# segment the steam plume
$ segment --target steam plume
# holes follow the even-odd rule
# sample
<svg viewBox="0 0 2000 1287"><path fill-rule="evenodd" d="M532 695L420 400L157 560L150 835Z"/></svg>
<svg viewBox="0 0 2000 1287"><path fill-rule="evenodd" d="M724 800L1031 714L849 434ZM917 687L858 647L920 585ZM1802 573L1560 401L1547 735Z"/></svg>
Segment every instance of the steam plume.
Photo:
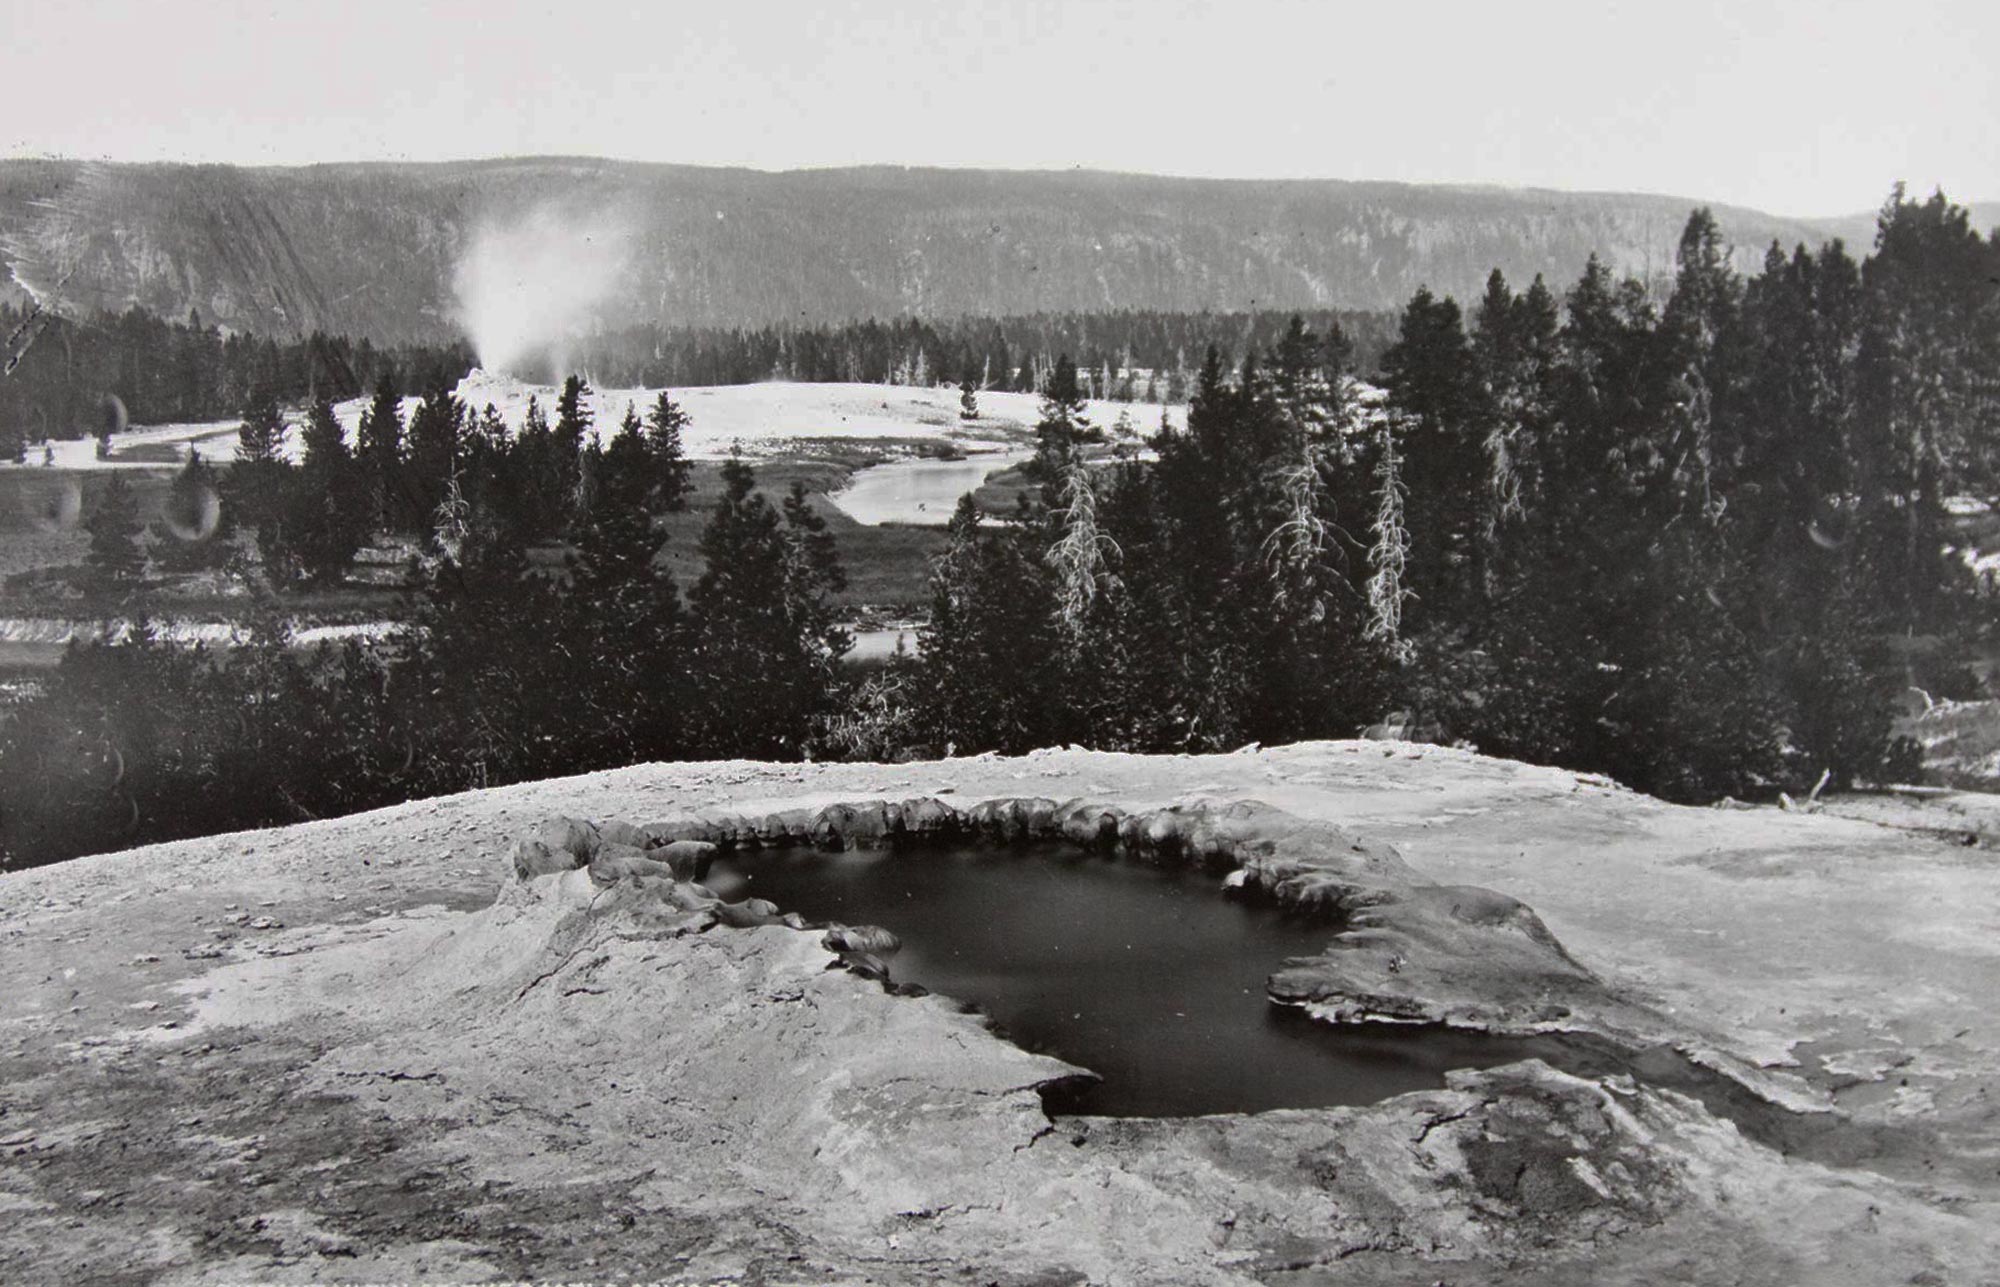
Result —
<svg viewBox="0 0 2000 1287"><path fill-rule="evenodd" d="M610 296L631 258L633 237L629 221L612 213L579 214L546 204L508 222L488 221L476 227L453 272L459 319L477 351L483 368L522 375L521 365L537 357L557 356L562 342L596 320L596 308Z"/></svg>

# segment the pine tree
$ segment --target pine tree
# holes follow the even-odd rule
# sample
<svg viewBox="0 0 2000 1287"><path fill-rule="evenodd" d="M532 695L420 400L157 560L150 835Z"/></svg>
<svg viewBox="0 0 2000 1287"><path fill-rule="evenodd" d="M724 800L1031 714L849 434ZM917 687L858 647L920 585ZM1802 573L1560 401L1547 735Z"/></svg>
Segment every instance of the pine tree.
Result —
<svg viewBox="0 0 2000 1287"><path fill-rule="evenodd" d="M506 452L512 444L512 435L501 414L492 402L488 402L482 409L477 418L474 433L484 451L498 455Z"/></svg>
<svg viewBox="0 0 2000 1287"><path fill-rule="evenodd" d="M563 514L566 521L574 520L581 512L587 500L583 492L585 480L582 462L587 444L592 441L593 414L590 404L591 388L579 376L572 374L566 379L557 404L557 417L553 430L553 449L554 479L559 489Z"/></svg>
<svg viewBox="0 0 2000 1287"><path fill-rule="evenodd" d="M401 409L401 390L394 368L386 368L378 378L371 404L364 410L359 421L355 449L374 507L373 524L386 528L405 529L411 525L406 511L414 506L404 504L403 449L404 426Z"/></svg>
<svg viewBox="0 0 2000 1287"><path fill-rule="evenodd" d="M1076 366L1065 353L1058 360L1041 403L1039 420L1036 426L1037 450L1029 472L1041 483L1045 503L1055 505L1057 492L1085 443L1098 438L1086 415L1086 400L1078 384Z"/></svg>
<svg viewBox="0 0 2000 1287"><path fill-rule="evenodd" d="M1371 574L1367 586L1369 619L1362 636L1380 647L1393 661L1407 664L1413 652L1402 628L1403 610L1411 595L1405 584L1410 540L1405 517L1405 490L1396 442L1397 431L1393 418L1382 421L1377 467L1378 503L1373 526L1375 540L1370 556Z"/></svg>
<svg viewBox="0 0 2000 1287"><path fill-rule="evenodd" d="M460 445L460 456L455 478L464 503L479 514L477 521L491 525L518 523L521 510L521 486L513 436L496 406L489 401L476 416L468 412Z"/></svg>
<svg viewBox="0 0 2000 1287"><path fill-rule="evenodd" d="M562 530L565 519L566 505L574 479L567 477L553 433L537 399L531 395L512 455L521 486L521 508L514 525L528 544L548 540Z"/></svg>
<svg viewBox="0 0 2000 1287"><path fill-rule="evenodd" d="M292 582L296 569L290 561L292 548L286 528L294 498L294 470L281 452L289 430L274 402L264 397L251 406L239 427L237 454L226 481L224 500L243 524L254 528L266 579L272 589L281 589Z"/></svg>
<svg viewBox="0 0 2000 1287"><path fill-rule="evenodd" d="M713 754L782 758L799 755L809 737L811 720L824 698L822 660L794 620L796 586L788 576L795 557L778 512L756 491L753 471L739 457L731 457L722 466L723 491L699 541L705 567L690 596L698 638L693 665L700 691L702 746Z"/></svg>
<svg viewBox="0 0 2000 1287"><path fill-rule="evenodd" d="M330 400L321 397L312 404L302 439L303 457L286 534L303 575L316 582L336 585L352 567L357 553L369 538L372 522L366 476L350 451Z"/></svg>
<svg viewBox="0 0 2000 1287"><path fill-rule="evenodd" d="M1619 753L1612 771L1641 789L1677 801L1698 801L1747 792L1780 776L1782 717L1752 639L1730 609L1726 564L1719 564L1707 534L1683 523L1661 540L1646 571L1650 596L1638 645L1627 654L1623 670L1626 682L1612 693L1601 715L1616 736Z"/></svg>
<svg viewBox="0 0 2000 1287"><path fill-rule="evenodd" d="M1176 349L1174 364L1169 373L1165 401L1171 404L1180 404L1188 399L1191 377L1184 349Z"/></svg>
<svg viewBox="0 0 2000 1287"><path fill-rule="evenodd" d="M531 573L524 548L505 523L493 522L474 507L469 516L464 543L423 567L416 584L421 596L413 628L397 638L400 654L391 670L395 703L408 714L407 753L417 771L441 772L444 765L471 767L482 781L505 781L571 771L592 763L599 726L576 715L578 699L598 669L576 642L573 612L549 580Z"/></svg>
<svg viewBox="0 0 2000 1287"><path fill-rule="evenodd" d="M1307 327L1303 318L1295 314L1289 321L1285 334L1269 353L1264 368L1273 398L1290 423L1307 433L1322 432L1331 427L1337 414L1340 390L1326 364L1326 352L1318 336Z"/></svg>
<svg viewBox="0 0 2000 1287"><path fill-rule="evenodd" d="M1072 453L1057 483L1050 519L1056 538L1043 557L1054 575L1057 623L1074 649L1081 651L1097 600L1109 579L1109 558L1117 552L1115 542L1103 533L1098 522L1098 492L1093 470L1080 454Z"/></svg>
<svg viewBox="0 0 2000 1287"><path fill-rule="evenodd" d="M1824 770L1834 790L1850 790L1861 777L1880 779L1891 749L1893 702L1905 682L1884 641L1883 608L1851 563L1838 569L1832 589L1805 609L1775 641L1775 699L1782 703L1782 723L1799 758L1799 781L1814 779Z"/></svg>
<svg viewBox="0 0 2000 1287"><path fill-rule="evenodd" d="M1664 366L1670 373L1661 457L1667 473L1660 483L1670 491L1669 509L1713 524L1720 518L1724 495L1732 490L1741 437L1725 417L1718 423L1718 403L1727 406L1735 374L1732 356L1742 349L1741 338L1734 334L1741 289L1711 211L1701 207L1692 213L1679 241L1675 285L1662 319L1661 340L1668 350Z"/></svg>
<svg viewBox="0 0 2000 1287"><path fill-rule="evenodd" d="M1480 438L1488 472L1480 503L1477 550L1482 592L1489 603L1500 599L1507 578L1518 575L1530 554L1529 509L1541 506L1544 497L1543 454L1551 423L1549 400L1556 354L1557 312L1554 300L1538 276L1527 291L1516 296L1498 270L1493 271L1476 316L1469 350L1475 373L1474 431Z"/></svg>
<svg viewBox="0 0 2000 1287"><path fill-rule="evenodd" d="M1205 355L1183 433L1162 432L1153 442L1160 458L1153 472L1157 494L1152 506L1161 532L1151 578L1172 615L1166 627L1173 652L1169 669L1176 698L1168 736L1170 749L1200 751L1239 745L1248 738L1258 683L1256 649L1244 627L1268 616L1268 600L1259 592L1266 579L1256 547L1264 532L1240 522L1245 498L1261 465L1245 449L1249 436L1242 431L1246 403L1229 383L1219 350L1211 346ZM1128 576L1143 556L1128 545L1125 549Z"/></svg>
<svg viewBox="0 0 2000 1287"><path fill-rule="evenodd" d="M586 441L578 459L577 481L573 489L570 507L570 534L573 541L578 532L591 521L592 512L599 503L604 471L604 448L599 441L594 439Z"/></svg>
<svg viewBox="0 0 2000 1287"><path fill-rule="evenodd" d="M1458 617L1483 580L1476 562L1481 502L1488 470L1473 412L1472 365L1457 303L1448 297L1440 300L1421 287L1404 311L1398 341L1383 358L1390 405L1403 419L1401 451L1402 479L1408 489L1409 568L1408 587L1422 617L1442 623Z"/></svg>
<svg viewBox="0 0 2000 1287"><path fill-rule="evenodd" d="M805 648L809 662L818 664L822 689L830 691L835 679L833 667L852 645L851 635L835 621L834 596L847 589L848 581L836 541L823 517L814 508L803 483L794 481L782 505L787 553L785 581L788 615Z"/></svg>
<svg viewBox="0 0 2000 1287"><path fill-rule="evenodd" d="M102 591L130 587L142 578L148 559L139 538L143 528L138 516L136 495L121 472L111 471L95 508L84 524L91 537L87 561L93 585Z"/></svg>
<svg viewBox="0 0 2000 1287"><path fill-rule="evenodd" d="M1455 655L1485 657L1491 666L1478 674L1452 670L1447 653L1428 656L1437 690L1481 693L1480 703L1460 702L1451 713L1458 731L1497 753L1576 765L1631 780L1635 731L1613 708L1642 667L1660 595L1647 584L1659 522L1645 516L1657 467L1658 325L1637 282L1618 283L1594 256L1566 298L1566 317L1557 329L1545 289L1514 297L1505 325L1498 316L1476 331L1473 346L1481 383L1477 420L1510 435L1511 460L1522 498L1521 512L1500 528L1486 579L1494 597L1480 616L1483 627ZM1489 484L1480 497L1490 508L1497 498Z"/></svg>
<svg viewBox="0 0 2000 1287"><path fill-rule="evenodd" d="M1027 532L1009 529L986 530L977 506L970 495L962 497L947 530L947 548L932 566L930 620L921 633L918 725L939 750L964 754L986 750L1016 753L1052 743L1061 724L1063 697L1049 573L1026 545Z"/></svg>
<svg viewBox="0 0 2000 1287"><path fill-rule="evenodd" d="M1857 357L1861 341L1862 303L1860 271L1837 240L1816 256L1801 245L1789 258L1774 244L1767 254L1762 273L1747 284L1742 305L1745 373L1737 413L1743 425L1741 475L1758 485L1738 488L1730 498L1728 514L1742 547L1767 566L1759 573L1760 593L1784 596L1799 574L1826 562L1814 554L1842 550L1852 559L1865 543L1855 539L1853 508L1844 501L1863 492L1866 480L1884 477L1887 460L1864 458L1856 405ZM1818 598L1825 587L1816 576L1800 589L1805 597Z"/></svg>
<svg viewBox="0 0 2000 1287"><path fill-rule="evenodd" d="M283 446L288 433L288 427L274 400L266 397L252 404L246 411L239 427L236 459L239 464L261 465L283 459Z"/></svg>
<svg viewBox="0 0 2000 1287"><path fill-rule="evenodd" d="M656 489L652 454L635 408L629 408L601 455L590 454L597 480L593 500L576 530L576 552L570 557L572 633L581 643L589 665L576 690L611 762L676 754L687 723L685 629L675 580L657 561L666 539L654 520Z"/></svg>
<svg viewBox="0 0 2000 1287"><path fill-rule="evenodd" d="M629 402L619 427L612 435L598 465L597 496L599 503L614 508L645 513L654 485L651 450L635 407Z"/></svg>
<svg viewBox="0 0 2000 1287"><path fill-rule="evenodd" d="M1882 642L1894 618L1895 597L1871 582L1870 552L1883 547L1882 532L1864 527L1893 513L1888 507L1854 502L1895 471L1881 441L1861 432L1857 382L1863 323L1861 272L1839 241L1814 254L1801 245L1790 257L1771 246L1761 274L1747 283L1742 302L1743 374L1736 417L1745 430L1738 474L1746 485L1734 490L1725 515L1733 544L1744 560L1739 598L1755 605L1767 670L1805 778L1827 770L1837 790L1879 771L1889 747L1889 699L1902 680Z"/></svg>
<svg viewBox="0 0 2000 1287"><path fill-rule="evenodd" d="M1470 352L1477 369L1482 442L1488 462L1488 482L1483 500L1480 534L1486 576L1483 588L1489 599L1497 588L1493 566L1501 522L1521 516L1523 510L1522 485L1518 460L1522 452L1522 378L1521 337L1515 332L1519 313L1518 300L1498 268L1489 275L1486 291L1476 312Z"/></svg>
<svg viewBox="0 0 2000 1287"><path fill-rule="evenodd" d="M410 517L422 525L417 530L427 534L434 530L437 511L461 465L465 439L466 413L464 406L449 389L440 384L430 389L411 415L408 430L407 459L405 465L406 492L410 501Z"/></svg>
<svg viewBox="0 0 2000 1287"><path fill-rule="evenodd" d="M1274 608L1306 625L1333 624L1347 590L1346 555L1341 534L1343 502L1364 499L1349 477L1357 458L1351 438L1354 416L1347 398L1344 365L1346 352L1337 344L1329 348L1295 316L1265 366L1270 403L1280 431L1264 469L1270 516L1259 547L1270 572Z"/></svg>
<svg viewBox="0 0 2000 1287"><path fill-rule="evenodd" d="M651 501L655 514L679 512L684 509L691 489L691 463L686 459L682 433L691 423L691 418L663 389L648 415L646 431L647 444L655 479Z"/></svg>
<svg viewBox="0 0 2000 1287"><path fill-rule="evenodd" d="M1864 266L1865 320L1856 369L1862 452L1885 469L1863 495L1864 523L1882 592L1904 630L1928 630L1940 621L1949 574L1940 553L1945 542L1944 501L1954 476L1964 477L1974 495L2000 491L2000 454L1989 428L2000 415L2000 311L1993 308L1991 280L2000 273L2000 247L1981 240L1965 212L1937 193L1922 203L1907 201L1899 184L1879 215L1876 250Z"/></svg>
<svg viewBox="0 0 2000 1287"><path fill-rule="evenodd" d="M1174 750L1186 745L1188 706L1178 670L1184 617L1167 541L1168 528L1154 474L1148 465L1129 459L1112 468L1106 476L1096 521L1106 543L1107 573L1083 647L1065 658L1068 700L1079 718L1068 734L1088 739L1091 744L1132 751Z"/></svg>

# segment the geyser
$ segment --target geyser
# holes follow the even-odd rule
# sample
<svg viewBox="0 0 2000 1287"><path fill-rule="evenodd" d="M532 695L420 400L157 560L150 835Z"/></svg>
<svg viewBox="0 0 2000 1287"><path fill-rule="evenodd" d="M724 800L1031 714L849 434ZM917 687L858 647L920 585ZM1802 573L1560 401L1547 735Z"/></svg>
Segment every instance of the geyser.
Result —
<svg viewBox="0 0 2000 1287"><path fill-rule="evenodd" d="M523 375L522 364L554 349L598 320L597 309L610 298L631 261L634 239L631 221L616 212L582 212L556 204L544 204L509 220L488 219L475 227L452 273L458 316L486 369Z"/></svg>

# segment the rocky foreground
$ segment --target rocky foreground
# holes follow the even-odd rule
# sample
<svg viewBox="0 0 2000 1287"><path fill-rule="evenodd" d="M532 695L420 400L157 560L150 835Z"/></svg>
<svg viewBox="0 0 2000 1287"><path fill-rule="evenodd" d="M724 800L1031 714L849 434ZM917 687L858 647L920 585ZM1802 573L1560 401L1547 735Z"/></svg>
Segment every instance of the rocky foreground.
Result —
<svg viewBox="0 0 2000 1287"><path fill-rule="evenodd" d="M2000 869L1988 852L1855 820L1669 807L1589 778L1422 746L1322 743L1225 756L1160 758L1063 752L898 766L664 765L482 792L325 823L155 847L0 878L0 1282L13 1283L563 1279L895 1283L2000 1283ZM1366 1107L1173 1120L1048 1117L1036 1088L1080 1070L1005 1043L949 999L885 990L866 949L763 907L719 903L696 884L700 845L831 844L1056 833L1139 861L1178 862L1329 915L1325 956L1273 967L1269 998L1335 1021L1439 1022L1510 1035L1560 1035L1565 1057L1455 1075L1448 1087ZM555 815L603 824L547 829Z"/></svg>

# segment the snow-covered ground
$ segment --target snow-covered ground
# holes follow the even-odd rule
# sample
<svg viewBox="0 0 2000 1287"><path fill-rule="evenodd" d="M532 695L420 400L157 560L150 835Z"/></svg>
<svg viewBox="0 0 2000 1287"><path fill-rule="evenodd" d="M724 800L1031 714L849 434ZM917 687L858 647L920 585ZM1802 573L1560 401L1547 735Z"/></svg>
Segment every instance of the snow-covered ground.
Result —
<svg viewBox="0 0 2000 1287"><path fill-rule="evenodd" d="M693 459L722 459L736 449L753 458L777 455L799 441L850 439L953 443L971 452L1019 445L1038 419L1040 400L1035 394L993 391L978 394L980 418L961 422L957 389L865 384L772 383L682 387L670 391L693 421L684 434L684 450ZM492 404L512 431L521 428L531 396L553 422L559 389L474 369L455 391L475 416ZM113 456L141 446L172 446L182 458L191 443L211 460L226 460L234 453L237 421L139 427L113 436ZM43 466L45 445L59 469L158 468L162 461L97 460L95 439L30 444L26 469ZM643 416L661 391L653 388L593 389L589 402L599 436L614 432L629 405ZM1158 429L1163 409L1153 404L1092 401L1088 406L1091 421L1109 430L1124 412L1137 433L1152 433ZM352 442L369 400L357 397L337 405L336 411ZM298 413L293 412L287 451L299 453ZM1165 414L1177 428L1185 428L1186 407L1169 407ZM420 401L412 396L402 402L406 422Z"/></svg>
<svg viewBox="0 0 2000 1287"><path fill-rule="evenodd" d="M877 629L852 631L853 646L845 656L847 662L879 661L891 658L900 644L907 654L914 656L919 650L917 626L906 624Z"/></svg>
<svg viewBox="0 0 2000 1287"><path fill-rule="evenodd" d="M227 460L235 451L238 421L159 425L132 429L113 436L113 454L144 446L173 446L177 457L184 460L188 444L196 444L205 458L212 461ZM167 462L160 460L98 460L96 439L89 438L31 443L28 448L26 464L12 468L30 469L50 466L67 470L86 470L160 467Z"/></svg>
<svg viewBox="0 0 2000 1287"><path fill-rule="evenodd" d="M980 418L970 423L960 420L957 389L883 385L769 382L760 384L674 388L673 397L693 419L682 440L691 459L722 459L736 449L749 456L769 456L800 440L877 439L955 443L970 451L1013 445L1030 432L1039 415L1040 398L1034 394L991 391L978 394ZM474 370L458 385L457 395L475 414L492 404L512 430L521 427L531 395L552 420L559 389ZM658 388L593 390L590 401L599 435L614 431L629 405L643 416L657 398ZM1158 406L1095 401L1088 412L1093 422L1110 428L1123 410L1139 432L1151 432L1159 426ZM359 400L340 407L343 421L352 431L365 404ZM1185 407L1167 411L1177 428L1185 425ZM414 410L415 400L405 400L405 413Z"/></svg>

